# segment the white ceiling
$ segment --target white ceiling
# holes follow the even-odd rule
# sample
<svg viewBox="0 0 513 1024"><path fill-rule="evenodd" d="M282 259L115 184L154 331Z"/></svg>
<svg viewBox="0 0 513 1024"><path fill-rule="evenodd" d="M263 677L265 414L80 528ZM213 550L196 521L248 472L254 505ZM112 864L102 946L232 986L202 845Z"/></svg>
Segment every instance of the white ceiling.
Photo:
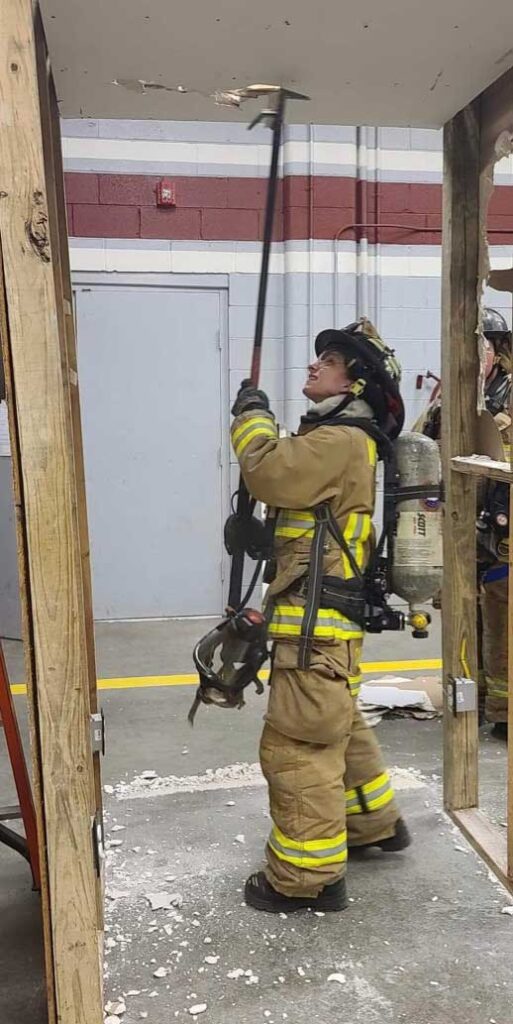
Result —
<svg viewBox="0 0 513 1024"><path fill-rule="evenodd" d="M259 82L282 84L311 95L311 103L294 103L287 120L346 124L439 126L513 64L513 0L336 0L112 0L41 0L62 115L70 117L200 120L247 120L257 108L253 100L240 111L217 107L209 96L214 91ZM142 94L112 82L116 80L156 82L173 90L180 85L189 92L149 90Z"/></svg>

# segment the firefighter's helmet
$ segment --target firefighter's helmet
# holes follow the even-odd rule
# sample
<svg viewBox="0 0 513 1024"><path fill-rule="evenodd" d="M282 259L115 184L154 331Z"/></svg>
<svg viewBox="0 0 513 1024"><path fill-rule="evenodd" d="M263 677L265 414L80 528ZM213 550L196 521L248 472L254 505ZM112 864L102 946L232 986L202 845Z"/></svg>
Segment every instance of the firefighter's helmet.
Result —
<svg viewBox="0 0 513 1024"><path fill-rule="evenodd" d="M349 358L349 368L351 376L359 387L358 394L373 408L380 429L392 440L399 435L404 423L404 407L399 388L401 376L401 368L393 350L385 344L369 320L364 318L339 330L329 329L322 331L315 340L315 351L318 358L328 349L337 350Z"/></svg>

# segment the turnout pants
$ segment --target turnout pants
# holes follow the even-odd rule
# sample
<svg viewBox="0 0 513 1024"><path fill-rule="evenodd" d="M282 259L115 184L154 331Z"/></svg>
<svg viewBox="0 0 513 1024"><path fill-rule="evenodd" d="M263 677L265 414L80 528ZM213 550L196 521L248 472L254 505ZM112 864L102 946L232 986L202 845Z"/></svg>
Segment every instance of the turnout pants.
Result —
<svg viewBox="0 0 513 1024"><path fill-rule="evenodd" d="M345 873L349 846L357 846L393 836L399 812L377 740L360 715L355 700L359 687L361 641L346 641L334 645L314 648L309 671L297 669L297 646L292 643L277 643L274 653L269 705L260 748L261 767L268 784L272 827L266 849L268 881L279 891L290 896L315 896L324 885L334 882Z"/></svg>
<svg viewBox="0 0 513 1024"><path fill-rule="evenodd" d="M494 723L507 721L508 691L508 579L499 579L493 582L485 583L482 587L480 598L482 621L482 664L486 694L485 699L485 715L486 721Z"/></svg>

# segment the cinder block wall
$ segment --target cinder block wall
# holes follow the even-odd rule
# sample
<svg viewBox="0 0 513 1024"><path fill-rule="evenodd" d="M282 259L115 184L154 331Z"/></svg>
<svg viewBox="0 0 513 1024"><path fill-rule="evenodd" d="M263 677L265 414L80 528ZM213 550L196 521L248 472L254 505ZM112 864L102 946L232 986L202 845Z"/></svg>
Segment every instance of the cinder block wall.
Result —
<svg viewBox="0 0 513 1024"><path fill-rule="evenodd" d="M263 381L281 421L293 429L306 405L300 393L315 334L324 327L345 324L366 312L401 359L408 424L413 422L429 396L432 384L416 387L418 374L439 372L442 139L437 131L288 125L285 134L267 313ZM170 122L69 120L62 122L72 266L76 270L227 274L229 282L229 354L231 394L248 369L254 324L270 140L264 127L250 133L243 124ZM492 259L496 265L511 265L513 230L513 164L509 158L498 166L489 222ZM176 207L164 209L157 207L156 185L163 176L173 180L176 190ZM487 298L510 317L509 296L493 293Z"/></svg>

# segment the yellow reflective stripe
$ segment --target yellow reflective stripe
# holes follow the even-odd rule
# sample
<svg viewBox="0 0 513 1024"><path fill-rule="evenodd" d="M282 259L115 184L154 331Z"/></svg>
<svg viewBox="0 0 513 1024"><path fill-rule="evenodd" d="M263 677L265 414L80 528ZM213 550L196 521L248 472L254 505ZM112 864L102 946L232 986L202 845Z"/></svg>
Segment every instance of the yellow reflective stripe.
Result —
<svg viewBox="0 0 513 1024"><path fill-rule="evenodd" d="M296 539L300 537L304 537L313 538L314 534L315 517L312 513L305 511L281 510L278 516L275 532L275 536L280 537Z"/></svg>
<svg viewBox="0 0 513 1024"><path fill-rule="evenodd" d="M367 436L367 446L368 452L369 462L372 467L375 467L377 463L377 445L375 441L371 437Z"/></svg>
<svg viewBox="0 0 513 1024"><path fill-rule="evenodd" d="M368 540L372 529L372 522L370 514L351 512L348 517L343 532L345 540L359 568L364 568L365 562L365 544ZM311 539L314 537L315 516L310 512L302 510L281 510L278 516L275 532L275 537L287 539L297 539L303 537ZM343 577L349 579L355 577L348 556L342 550L341 554Z"/></svg>
<svg viewBox="0 0 513 1024"><path fill-rule="evenodd" d="M367 809L372 812L385 806L394 799L394 793L391 787L381 795L373 798L371 800L367 800Z"/></svg>
<svg viewBox="0 0 513 1024"><path fill-rule="evenodd" d="M285 509L281 509L279 514L278 521L284 523L295 523L300 525L307 524L315 524L315 517L313 513L301 510L299 511Z"/></svg>
<svg viewBox="0 0 513 1024"><path fill-rule="evenodd" d="M303 529L296 527L289 527L277 526L275 530L275 536L280 537L296 539L302 537L313 538L314 534L314 529Z"/></svg>
<svg viewBox="0 0 513 1024"><path fill-rule="evenodd" d="M344 537L351 551L352 551L352 539L358 524L358 517L357 513L350 513L349 517L343 532ZM349 560L346 554L343 551L341 555L342 559L343 571L344 578L348 579L354 576Z"/></svg>
<svg viewBox="0 0 513 1024"><path fill-rule="evenodd" d="M232 430L232 443L237 459L242 454L246 447L254 437L261 435L262 436L275 438L277 436L274 422L270 417L259 415L248 418L239 426Z"/></svg>
<svg viewBox="0 0 513 1024"><path fill-rule="evenodd" d="M279 859L303 868L307 867L315 868L334 863L344 863L347 859L347 834L346 830L331 838L314 840L296 841L284 835L274 824L269 839L269 844L274 853Z"/></svg>
<svg viewBox="0 0 513 1024"><path fill-rule="evenodd" d="M316 626L314 630L314 636L329 638L333 637L336 639L346 640L353 639L360 639L364 636L362 630L355 624L347 622L347 625L326 627L320 626Z"/></svg>
<svg viewBox="0 0 513 1024"><path fill-rule="evenodd" d="M320 851L332 848L335 846L346 844L347 840L347 832L344 830L334 837L322 839L308 840L304 840L300 841L289 838L273 823L272 835L282 844L296 851Z"/></svg>
<svg viewBox="0 0 513 1024"><path fill-rule="evenodd" d="M273 612L281 617L286 618L292 621L297 620L301 623L304 613L304 606L285 605L276 605ZM317 619L336 619L342 622L348 622L349 620L336 610L330 609L319 609Z"/></svg>
<svg viewBox="0 0 513 1024"><path fill-rule="evenodd" d="M250 442L257 436L266 437L274 439L277 437L276 432L267 428L257 427L248 433L239 443L235 448L235 453L238 459L240 457Z"/></svg>
<svg viewBox="0 0 513 1024"><path fill-rule="evenodd" d="M350 676L348 680L351 696L356 697L358 696L360 690L362 679L362 675L360 674L355 676Z"/></svg>
<svg viewBox="0 0 513 1024"><path fill-rule="evenodd" d="M365 551L364 546L370 535L371 529L371 518L369 514L365 513L351 513L348 518L344 531L344 537L349 548L359 568L363 568L365 561ZM341 554L344 578L347 579L354 577L354 573L351 567L348 557L342 552Z"/></svg>
<svg viewBox="0 0 513 1024"><path fill-rule="evenodd" d="M371 795L382 788L386 784L390 785L390 778L388 772L384 772L361 787L365 795Z"/></svg>
<svg viewBox="0 0 513 1024"><path fill-rule="evenodd" d="M334 609L319 609L314 630L314 636L321 638L346 640L363 638L363 632L359 626ZM273 636L300 636L301 628L304 615L304 606L275 605L273 612L273 616L268 629L269 634Z"/></svg>
<svg viewBox="0 0 513 1024"><path fill-rule="evenodd" d="M274 423L270 416L260 416L254 416L244 420L242 424L234 429L232 427L232 442L234 445L245 432L252 427L261 426L272 428L274 434L276 434Z"/></svg>
<svg viewBox="0 0 513 1024"><path fill-rule="evenodd" d="M493 696L508 699L508 685L507 681L489 676L485 674L486 685L488 696Z"/></svg>
<svg viewBox="0 0 513 1024"><path fill-rule="evenodd" d="M371 520L369 515L364 515L359 537L355 538L354 545L354 554L355 560L359 568L363 568L365 555L364 546L369 537L371 528Z"/></svg>
<svg viewBox="0 0 513 1024"><path fill-rule="evenodd" d="M364 784L360 787L354 789L346 790L346 814L354 814L375 811L386 805L394 799L394 793L388 773L384 772L369 782ZM362 807L359 790L363 796L365 803L365 807Z"/></svg>
<svg viewBox="0 0 513 1024"><path fill-rule="evenodd" d="M361 629L355 625L353 629L348 623L345 627L316 627L314 631L314 636L326 639L334 639L347 641L354 639L362 639L363 633ZM299 637L301 633L301 626L271 622L268 629L268 635L276 637Z"/></svg>

